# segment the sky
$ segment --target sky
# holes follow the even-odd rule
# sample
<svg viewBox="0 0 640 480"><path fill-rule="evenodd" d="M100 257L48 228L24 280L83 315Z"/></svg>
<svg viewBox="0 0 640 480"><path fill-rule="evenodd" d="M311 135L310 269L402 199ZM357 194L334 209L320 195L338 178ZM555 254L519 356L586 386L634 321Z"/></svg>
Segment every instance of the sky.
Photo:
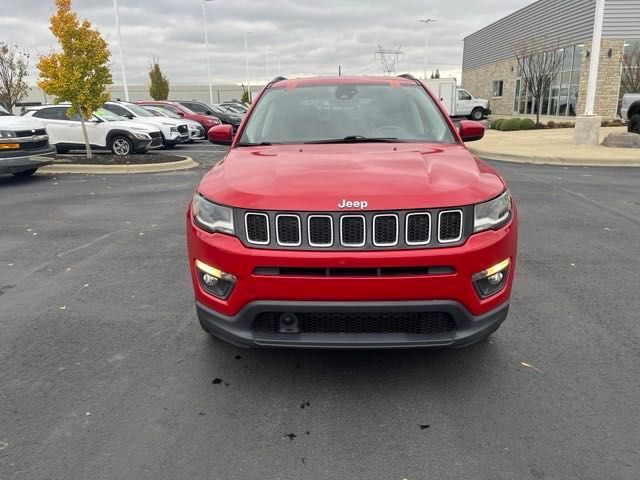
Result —
<svg viewBox="0 0 640 480"><path fill-rule="evenodd" d="M423 76L425 57L425 38L428 33L427 74L439 69L443 76L460 76L464 37L533 1L526 0L210 0L204 3L207 13L213 83L246 83L244 32L250 32L247 37L251 84L259 84L280 74L289 78L322 75L336 75L340 64L343 75L382 74L381 62L374 52L381 46L386 49L400 49L404 53L398 57L397 72ZM127 81L131 85L148 84L148 70L154 56L172 84L207 84L207 74L202 7L203 0L118 0ZM31 55L29 84L36 84L36 57L58 47L49 29L49 19L54 9L54 0L0 0L0 40L17 44ZM112 50L111 65L115 84L122 84L121 66L112 0L73 0L73 7L81 18L87 18L103 35ZM426 26L418 20L429 18L437 20Z"/></svg>

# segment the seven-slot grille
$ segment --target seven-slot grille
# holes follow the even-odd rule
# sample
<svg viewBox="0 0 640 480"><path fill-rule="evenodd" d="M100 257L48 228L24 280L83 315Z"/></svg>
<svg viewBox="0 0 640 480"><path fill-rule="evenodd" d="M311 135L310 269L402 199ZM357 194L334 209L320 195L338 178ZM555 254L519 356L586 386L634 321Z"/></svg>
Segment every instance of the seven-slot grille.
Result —
<svg viewBox="0 0 640 480"><path fill-rule="evenodd" d="M342 213L335 212L319 213L261 212L246 211L239 213L239 220L245 229L239 232L241 239L250 245L272 248L288 249L292 248L309 249L371 249L388 248L409 249L419 246L440 247L463 243L466 231L470 231L470 225L465 226L465 220L472 221L472 207L463 207L459 209L429 210L431 211Z"/></svg>

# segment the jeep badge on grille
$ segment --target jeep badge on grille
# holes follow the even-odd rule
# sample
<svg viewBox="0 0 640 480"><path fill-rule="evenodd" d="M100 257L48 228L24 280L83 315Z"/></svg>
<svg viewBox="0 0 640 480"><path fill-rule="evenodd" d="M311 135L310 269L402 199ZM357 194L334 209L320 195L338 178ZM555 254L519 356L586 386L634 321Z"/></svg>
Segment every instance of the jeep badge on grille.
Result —
<svg viewBox="0 0 640 480"><path fill-rule="evenodd" d="M343 199L337 204L338 208L354 208L365 209L369 206L367 201L350 201Z"/></svg>

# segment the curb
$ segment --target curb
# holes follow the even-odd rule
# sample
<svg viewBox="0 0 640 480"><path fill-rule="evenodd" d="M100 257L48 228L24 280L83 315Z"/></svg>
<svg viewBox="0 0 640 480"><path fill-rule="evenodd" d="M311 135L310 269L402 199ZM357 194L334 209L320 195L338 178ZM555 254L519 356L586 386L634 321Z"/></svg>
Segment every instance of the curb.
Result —
<svg viewBox="0 0 640 480"><path fill-rule="evenodd" d="M83 174L121 174L144 173L151 173L190 169L200 165L191 158L184 155L184 160L173 162L167 162L151 164L125 165L91 165L87 164L71 165L57 164L41 167L38 173L53 174L70 174L74 173Z"/></svg>
<svg viewBox="0 0 640 480"><path fill-rule="evenodd" d="M485 151L468 146L467 149L474 155L482 159L513 163L539 164L543 165L566 166L595 167L640 167L640 158L637 160L629 160L606 162L599 160L590 161L584 158L570 157L536 156L528 156L516 154L505 154L488 151Z"/></svg>

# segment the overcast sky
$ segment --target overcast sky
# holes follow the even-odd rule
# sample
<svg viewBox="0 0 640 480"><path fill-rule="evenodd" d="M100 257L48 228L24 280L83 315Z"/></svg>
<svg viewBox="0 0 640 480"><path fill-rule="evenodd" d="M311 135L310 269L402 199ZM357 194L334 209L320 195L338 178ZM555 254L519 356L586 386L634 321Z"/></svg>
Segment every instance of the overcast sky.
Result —
<svg viewBox="0 0 640 480"><path fill-rule="evenodd" d="M397 71L422 75L424 62L425 26L418 19L431 18L438 20L429 26L428 71L438 68L447 76L459 76L462 58L462 39L467 35L532 2L531 0L252 0L216 0L206 2L214 83L245 83L244 32L249 31L250 80L255 84L277 75L279 62L281 75L288 77L337 74L338 65L342 65L343 74L381 74L381 65L374 53L379 44L388 49L401 47L404 54L399 60ZM202 0L119 0L120 19L128 84L146 84L148 68L153 56L159 57L162 68L173 83L206 83L206 56L204 48ZM32 68L38 55L58 47L49 30L49 18L53 11L53 0L0 0L1 12L0 19L0 40L16 43L32 54ZM120 63L112 0L73 0L73 6L82 18L87 18L102 32L112 51L112 65L114 84L121 84ZM29 83L34 85L37 74L33 68ZM267 49L270 69L267 73Z"/></svg>

